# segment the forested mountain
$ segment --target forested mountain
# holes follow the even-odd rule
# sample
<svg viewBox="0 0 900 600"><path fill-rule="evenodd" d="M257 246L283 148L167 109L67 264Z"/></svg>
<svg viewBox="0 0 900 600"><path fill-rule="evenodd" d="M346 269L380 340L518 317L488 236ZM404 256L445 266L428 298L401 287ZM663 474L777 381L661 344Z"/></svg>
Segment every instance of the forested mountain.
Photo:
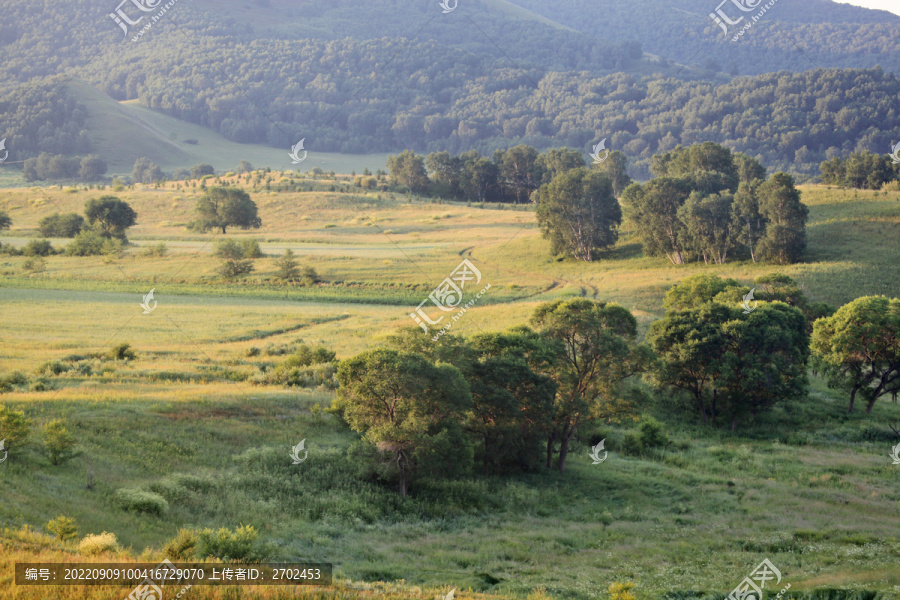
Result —
<svg viewBox="0 0 900 600"><path fill-rule="evenodd" d="M516 4L577 30L608 40L635 40L641 42L645 51L665 56L679 63L714 67L733 74L754 74L783 70L803 71L813 68L851 68L880 66L886 70L900 73L900 15L823 0L778 0L746 34L733 43L733 33L737 31L767 3L746 0L742 3L757 10L744 13L727 1L721 10L733 20L744 14L744 22L730 27L727 35L710 17L721 0L645 0L630 2L616 0L510 0Z"/></svg>
<svg viewBox="0 0 900 600"><path fill-rule="evenodd" d="M84 0L59 3L9 0L25 16L0 31L5 59L0 68L8 84L0 94L0 133L16 162L46 152L86 155L90 150L83 137L83 114L75 103L55 94L65 79L48 80L55 74L75 75L118 100L138 99L143 105L189 122L209 127L233 141L287 148L303 138L309 151L355 153L413 150L420 152L478 150L485 153L523 143L542 149L565 145L585 151L605 137L608 147L627 154L634 176L646 179L651 155L695 142L714 141L758 158L772 168L813 175L824 159L854 151L885 153L900 135L900 81L882 69L782 72L733 79L707 72L710 80L697 79L697 72L661 63L649 64L638 43L626 40L631 21L623 15L619 41L609 42L549 21L503 0L474 1L445 16L436 4L396 0L376 4L355 0L295 2L258 0L255 4L201 0L177 5L137 43L122 39L122 32L106 14ZM793 15L800 3L823 4L816 27L862 26L872 12L849 10L848 22L836 26L821 22L828 14L845 15L825 0L784 0L777 14ZM610 3L600 1L599 8L583 7L583 20L565 24L589 30ZM562 0L558 5L560 19L573 19L580 1ZM764 30L753 30L751 38L762 42ZM848 45L872 43L857 35ZM653 9L656 0L641 0Z"/></svg>

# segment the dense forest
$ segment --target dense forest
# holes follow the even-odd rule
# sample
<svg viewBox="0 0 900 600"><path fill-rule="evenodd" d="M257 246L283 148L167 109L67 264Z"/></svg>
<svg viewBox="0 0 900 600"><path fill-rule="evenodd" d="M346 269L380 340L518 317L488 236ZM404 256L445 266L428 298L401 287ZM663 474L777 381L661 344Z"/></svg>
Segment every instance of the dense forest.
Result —
<svg viewBox="0 0 900 600"><path fill-rule="evenodd" d="M172 19L180 30L157 28L147 43L113 43L117 28L55 29L63 24L45 25L39 16L0 31L7 59L0 71L16 81L82 65L71 72L118 100L139 99L143 105L183 120L209 127L233 141L288 148L303 137L310 151L356 153L413 150L419 152L490 152L524 143L539 149L563 146L586 150L602 139L629 158L632 177L648 179L651 156L681 146L710 140L758 159L772 169L816 177L822 162L852 152L886 153L900 136L900 115L896 106L900 85L895 75L878 68L773 73L718 81L674 78L676 71L665 58L657 63L658 73L638 69L643 62L640 42L586 40L585 35L518 15L491 18L491 2L474 10L479 20L426 22L420 35L412 27L406 37L366 39L384 16L351 0L327 7L316 2L283 14L295 19L320 6L312 21L323 27L303 39L292 39L268 17L286 8L276 1L260 8L244 23L234 15L211 17L202 11L180 10ZM42 151L84 156L92 149L83 128L84 112L61 92L62 80L8 87L0 100L0 123L14 162L36 157ZM383 31L400 34L417 13L400 12L401 2L392 3L401 19ZM371 20L348 19L344 29L337 26L335 9L357 10ZM66 6L76 23L91 14L84 1ZM108 33L110 48L78 46ZM44 15L59 16L61 8L41 4Z"/></svg>
<svg viewBox="0 0 900 600"><path fill-rule="evenodd" d="M679 63L703 66L733 74L756 74L781 70L800 71L815 68L882 67L889 71L900 72L900 55L896 51L900 36L900 17L886 12L879 12L823 0L794 0L777 3L753 28L752 32L735 43L707 16L719 3L706 0L644 0L640 2L622 2L615 0L557 0L551 3L541 0L511 0L516 4L582 32L609 40L634 40L642 43L645 51L661 55ZM723 9L735 19L741 14L729 4ZM729 29L730 33L740 28L744 22Z"/></svg>

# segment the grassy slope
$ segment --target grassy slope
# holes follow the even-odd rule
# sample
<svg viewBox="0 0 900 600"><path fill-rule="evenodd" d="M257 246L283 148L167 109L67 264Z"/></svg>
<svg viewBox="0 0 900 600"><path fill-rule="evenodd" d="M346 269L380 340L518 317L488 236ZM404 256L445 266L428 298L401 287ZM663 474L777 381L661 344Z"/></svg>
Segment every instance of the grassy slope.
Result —
<svg viewBox="0 0 900 600"><path fill-rule="evenodd" d="M253 194L266 227L240 236L261 238L267 248L293 247L331 281L356 282L313 290L280 290L285 299L254 292L252 286L210 286L214 259L196 246L206 239L174 225L189 217L192 193L148 190L121 192L141 215L132 237L142 243L165 239L173 251L162 260L132 254L109 265L98 259L49 258L46 274L22 278L19 257L0 257L0 372L17 369L30 375L45 361L130 341L141 355L134 363L89 363L95 375L47 377L51 391L6 393L4 402L27 410L37 423L63 415L71 421L83 454L63 467L52 467L32 446L0 468L4 492L0 524L40 526L60 512L76 518L83 533L111 530L136 553L158 547L180 527L255 525L279 545L279 558L332 561L340 575L356 580L401 580L430 588L403 597L431 597L450 586L517 595L544 584L557 597L596 598L610 581L635 580L641 599L676 590L729 591L765 556L779 566L794 590L833 586L886 589L899 584L900 487L887 455L891 443L883 423L900 419L899 407L883 400L872 415L845 416L845 400L816 379L808 402L779 409L733 436L700 428L676 415L665 396L650 410L667 420L676 445L666 452L636 460L613 452L603 466L591 466L583 443L575 449L569 473L421 486L409 502L400 504L390 491L357 480L344 454L355 436L309 409L329 403L330 393L254 386L239 377L279 357L246 357L246 349L302 341L331 345L343 358L377 342L380 333L408 323L407 310L467 254L498 289L456 326L462 334L526 322L537 301L560 294L583 294L622 302L646 322L659 315L663 289L688 274L707 270L749 281L773 267L740 263L679 268L643 256L628 238L606 260L590 265L551 262L527 212L417 203L331 193ZM900 196L806 187L803 198L811 207L809 262L777 269L798 278L812 299L840 303L870 292L898 296L896 249ZM16 190L0 193L0 207L14 218L12 236L23 241L44 214L78 209L94 193ZM162 486L173 494L167 518L141 517L114 508L110 498L116 488ZM286 449L306 437L312 458L297 471L287 461ZM141 315L137 302L155 284L160 307L152 315ZM6 534L2 543L21 560L32 554ZM264 281L274 269L271 259L260 259L253 279ZM608 427L603 432L614 449L627 427ZM84 489L91 472L96 489Z"/></svg>
<svg viewBox="0 0 900 600"><path fill-rule="evenodd" d="M327 171L348 172L355 170L361 173L366 166L372 171L385 166L387 154L351 155L310 151L306 160L295 167L288 156L289 148L277 148L256 144L239 144L229 140L208 128L182 121L145 108L136 101L119 103L86 83L75 80L66 87L67 92L87 107L89 114L86 126L94 149L108 163L109 175L130 175L135 161L141 157L147 157L169 172L199 163L209 163L222 172L234 169L242 159L256 166L278 168L296 168L307 170L317 166ZM21 178L4 179L3 184L19 183ZM196 145L184 143L188 139L198 140Z"/></svg>

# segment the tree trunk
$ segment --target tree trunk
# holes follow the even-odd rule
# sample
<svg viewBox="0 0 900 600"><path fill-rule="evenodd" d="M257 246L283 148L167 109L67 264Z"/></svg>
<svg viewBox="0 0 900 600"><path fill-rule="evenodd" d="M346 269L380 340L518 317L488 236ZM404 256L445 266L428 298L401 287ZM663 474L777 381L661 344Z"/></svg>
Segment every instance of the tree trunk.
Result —
<svg viewBox="0 0 900 600"><path fill-rule="evenodd" d="M736 428L737 420L736 414L732 416L731 428L731 432L734 433L736 432Z"/></svg>
<svg viewBox="0 0 900 600"><path fill-rule="evenodd" d="M708 424L709 418L706 412L702 397L702 391L696 391L694 393L702 419L705 424Z"/></svg>
<svg viewBox="0 0 900 600"><path fill-rule="evenodd" d="M226 226L222 226L221 229L222 229L222 233L223 235L226 234Z"/></svg>
<svg viewBox="0 0 900 600"><path fill-rule="evenodd" d="M547 439L546 458L546 468L550 469L552 466L553 446L555 441L555 436L552 432L551 434L549 434Z"/></svg>
<svg viewBox="0 0 900 600"><path fill-rule="evenodd" d="M560 441L561 443L557 467L560 472L564 472L565 471L569 442L574 435L577 429L577 426L567 424L564 429Z"/></svg>
<svg viewBox="0 0 900 600"><path fill-rule="evenodd" d="M849 407L849 413L853 413L854 411L855 395L856 397L857 389L855 388L851 390L851 391Z"/></svg>

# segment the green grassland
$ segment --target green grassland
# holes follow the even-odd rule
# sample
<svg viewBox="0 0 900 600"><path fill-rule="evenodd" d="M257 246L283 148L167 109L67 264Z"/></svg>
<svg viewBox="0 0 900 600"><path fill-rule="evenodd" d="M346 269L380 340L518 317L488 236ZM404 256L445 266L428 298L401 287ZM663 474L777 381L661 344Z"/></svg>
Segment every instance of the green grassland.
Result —
<svg viewBox="0 0 900 600"><path fill-rule="evenodd" d="M459 596L524 598L542 585L552 598L598 599L613 581L634 581L638 598L722 598L765 557L779 567L795 598L900 598L900 469L887 458L893 442L886 423L900 421L900 406L882 399L871 415L846 413L846 398L814 377L807 401L777 407L736 434L700 426L680 409L680 399L660 392L643 409L666 423L673 446L637 459L617 451L630 423L602 424L581 434L566 471L507 478L422 482L407 499L360 477L347 452L357 436L315 406L328 407L334 393L327 388L291 389L257 383L261 370L282 360L277 351L302 343L327 345L342 359L375 345L390 331L413 323L407 314L466 256L492 288L451 330L463 336L526 323L537 303L566 295L616 301L634 312L643 326L661 316L664 290L688 275L706 271L749 282L773 270L795 277L810 299L839 305L864 294L900 295L900 194L802 187L810 212L808 257L804 263L779 268L742 262L679 267L643 255L627 228L619 245L592 264L553 260L528 208L470 206L347 189L343 182L301 181L312 191L272 192L250 188L264 225L259 231L228 231L228 237L258 239L266 255L246 279L227 283L217 277L211 243L221 235L187 231L198 191L144 186L116 193L140 214L128 252L118 260L48 256L44 273L27 274L21 257L0 256L0 374L20 370L29 381L0 396L5 405L26 411L37 425L64 416L77 436L79 456L55 468L33 442L0 466L0 526L10 528L0 536L0 597L42 599L40 588L15 588L6 567L18 560L87 560L39 533L46 522L61 513L76 519L82 534L114 531L130 558L163 559L161 546L181 528L256 526L277 549L276 559L333 562L340 582L335 588L299 592L271 589L238 592L196 587L190 598L432 598L456 586ZM96 190L16 188L0 191L0 209L10 213L14 225L0 240L20 246L35 236L38 219L56 212L79 212ZM158 491L170 502L169 514L160 517L124 512L112 500L123 486ZM288 246L326 280L307 287L276 282L274 260ZM58 598L114 598L128 590L68 588ZM593 436L608 438L608 461L593 466L586 452ZM130 343L138 357L128 362L94 358L119 343ZM292 466L288 449L306 438L310 459ZM138 304L152 287L159 306L146 316ZM142 247L163 241L170 251L163 257L144 256ZM55 376L41 366L55 360L78 367Z"/></svg>

